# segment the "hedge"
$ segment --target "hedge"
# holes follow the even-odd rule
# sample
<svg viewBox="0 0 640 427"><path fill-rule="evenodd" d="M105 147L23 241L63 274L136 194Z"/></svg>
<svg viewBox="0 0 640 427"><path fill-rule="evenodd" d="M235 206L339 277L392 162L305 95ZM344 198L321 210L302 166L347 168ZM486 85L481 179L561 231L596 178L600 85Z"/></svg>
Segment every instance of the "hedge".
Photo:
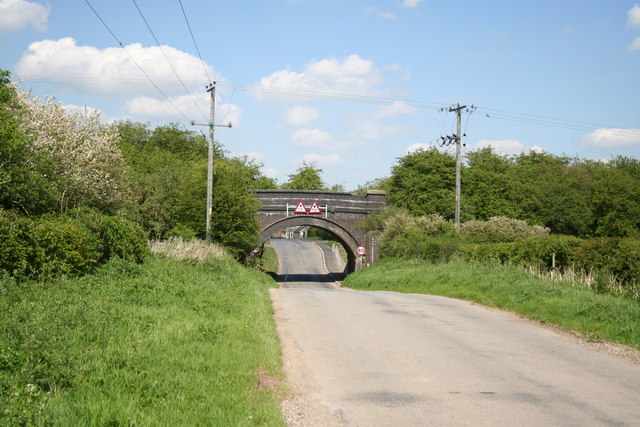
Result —
<svg viewBox="0 0 640 427"><path fill-rule="evenodd" d="M0 210L0 269L18 279L33 279L42 280L54 276L83 274L112 258L117 257L136 262L141 262L148 252L147 241L141 228L122 218L108 216L92 210L86 209L67 215L32 217L24 217L10 211Z"/></svg>

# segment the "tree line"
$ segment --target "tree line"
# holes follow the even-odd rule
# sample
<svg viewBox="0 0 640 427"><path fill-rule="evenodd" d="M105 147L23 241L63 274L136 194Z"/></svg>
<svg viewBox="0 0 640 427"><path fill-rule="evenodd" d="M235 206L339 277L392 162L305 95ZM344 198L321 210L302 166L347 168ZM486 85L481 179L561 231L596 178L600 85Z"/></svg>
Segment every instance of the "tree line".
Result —
<svg viewBox="0 0 640 427"><path fill-rule="evenodd" d="M606 236L613 237L639 236L640 230L640 161L634 158L619 156L606 161L596 161L532 151L518 155L500 155L489 147L466 153L462 171L461 221L486 220L493 217L506 217L523 220L530 224L548 227L552 233L588 237ZM415 216L438 214L449 220L454 219L455 201L455 156L433 148L412 153L400 158L394 166L390 177L378 180L372 185L387 191L389 205L406 209Z"/></svg>

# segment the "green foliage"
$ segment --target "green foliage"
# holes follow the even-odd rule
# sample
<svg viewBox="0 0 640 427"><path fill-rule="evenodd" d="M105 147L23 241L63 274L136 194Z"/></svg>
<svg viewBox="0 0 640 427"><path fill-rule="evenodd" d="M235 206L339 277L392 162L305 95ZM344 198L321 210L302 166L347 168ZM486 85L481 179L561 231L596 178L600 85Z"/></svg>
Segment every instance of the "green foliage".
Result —
<svg viewBox="0 0 640 427"><path fill-rule="evenodd" d="M316 168L314 164L307 163L305 160L303 163L297 170L295 174L289 175L289 181L285 183L281 186L282 189L293 190L325 190L326 186L321 177L322 169Z"/></svg>
<svg viewBox="0 0 640 427"><path fill-rule="evenodd" d="M139 265L120 260L111 261L91 275L48 283L29 282L18 284L7 276L0 276L0 372L0 425L249 425L284 425L275 392L259 385L261 380L270 379L276 384L281 377L279 348L268 289L274 282L262 273L242 268L227 257L202 263L181 262L163 257Z"/></svg>
<svg viewBox="0 0 640 427"><path fill-rule="evenodd" d="M414 215L439 214L449 219L453 218L454 214L455 186L455 158L451 155L433 148L426 151L418 151L407 155L399 159L398 164L393 167L389 185L389 204L407 209Z"/></svg>
<svg viewBox="0 0 640 427"><path fill-rule="evenodd" d="M134 212L129 216L137 218L152 239L161 239L174 236L205 238L207 163L206 143L202 136L182 129L173 124L151 130L145 125L129 122L120 122L115 125L121 137L124 155L131 170L131 188L135 197ZM261 171L261 166L246 157L234 158L225 157L224 152L215 146L212 228L213 241L223 244L236 256L246 253L257 244L258 225L254 215L259 204L248 191L252 189L276 187L275 181L264 176Z"/></svg>
<svg viewBox="0 0 640 427"><path fill-rule="evenodd" d="M53 170L51 156L40 150L35 150L32 144L32 137L20 127L20 119L24 112L22 107L18 101L16 90L12 83L8 72L0 70L0 207L7 209L18 209L24 214L39 214L52 211L56 206L55 201L57 197L56 181Z"/></svg>
<svg viewBox="0 0 640 427"><path fill-rule="evenodd" d="M419 258L437 261L450 258L456 251L459 243L457 239L452 236L454 228L452 224L439 215L430 215L423 217L413 217L404 210L397 210L392 214L388 214L379 242L381 256L386 257Z"/></svg>
<svg viewBox="0 0 640 427"><path fill-rule="evenodd" d="M634 285L640 287L640 239L636 238L597 238L584 241L571 255L571 261L578 267L588 271L601 271L608 272L614 275L622 284L630 287Z"/></svg>
<svg viewBox="0 0 640 427"><path fill-rule="evenodd" d="M235 257L247 253L258 244L258 236L259 224L255 214L261 203L247 190L251 188L253 178L252 169L247 167L245 158L222 160L216 164L215 188L213 200L212 233L213 241L225 245Z"/></svg>
<svg viewBox="0 0 640 427"><path fill-rule="evenodd" d="M573 251L581 245L581 239L571 236L552 235L550 236L539 236L523 238L516 241L498 243L470 244L466 245L463 251L468 258L483 260L495 259L505 263L529 265L546 268L551 268L555 258L555 268L567 267L571 265Z"/></svg>
<svg viewBox="0 0 640 427"><path fill-rule="evenodd" d="M473 220L465 222L461 225L461 234L472 241L481 242L509 242L533 236L543 236L549 234L549 229L544 227L536 226L529 226L525 221L503 217L492 217L485 221Z"/></svg>
<svg viewBox="0 0 640 427"><path fill-rule="evenodd" d="M19 279L37 279L41 280L62 275L77 275L91 271L98 265L114 257L139 262L143 260L148 251L145 237L140 228L134 224L122 218L106 216L87 209L70 216L23 217L14 213L0 210L0 269Z"/></svg>
<svg viewBox="0 0 640 427"><path fill-rule="evenodd" d="M500 156L488 147L466 154L467 163L462 165L462 219L484 221L493 217L509 217L548 227L553 233L588 237L597 236L624 237L635 236L640 233L640 160L620 156L607 163L590 161L532 151L518 156ZM433 149L409 154L399 159L385 188L388 192L390 205L405 208L413 215L439 214L448 219L453 219L455 203L455 160L453 156Z"/></svg>

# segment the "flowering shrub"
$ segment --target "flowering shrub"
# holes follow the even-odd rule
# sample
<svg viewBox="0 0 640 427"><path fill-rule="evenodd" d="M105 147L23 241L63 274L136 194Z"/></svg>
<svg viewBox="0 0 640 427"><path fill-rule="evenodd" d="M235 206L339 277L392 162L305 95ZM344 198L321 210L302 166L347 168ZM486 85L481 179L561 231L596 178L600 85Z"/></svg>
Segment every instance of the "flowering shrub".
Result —
<svg viewBox="0 0 640 427"><path fill-rule="evenodd" d="M472 240L480 242L508 242L530 237L548 235L550 231L548 228L535 225L531 226L524 221L505 217L493 217L485 221L472 220L461 224L461 234L468 237Z"/></svg>
<svg viewBox="0 0 640 427"><path fill-rule="evenodd" d="M62 213L68 208L83 205L111 211L124 202L124 160L116 143L119 137L115 129L103 126L100 122L100 112L86 108L73 112L50 97L43 101L37 98L31 98L28 93L17 91L17 99L24 111L20 117L22 130L33 137L33 149L47 152L52 156L55 172L63 179L59 179L58 205Z"/></svg>

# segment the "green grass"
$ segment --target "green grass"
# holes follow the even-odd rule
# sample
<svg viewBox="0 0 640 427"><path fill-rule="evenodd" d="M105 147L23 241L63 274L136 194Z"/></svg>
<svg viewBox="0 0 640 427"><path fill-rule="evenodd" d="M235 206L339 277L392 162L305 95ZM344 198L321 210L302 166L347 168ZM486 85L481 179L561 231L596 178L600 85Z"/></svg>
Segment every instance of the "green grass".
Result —
<svg viewBox="0 0 640 427"><path fill-rule="evenodd" d="M537 277L516 266L462 262L457 260L436 264L419 260L385 259L368 268L349 275L343 283L345 287L363 290L379 290L438 295L472 301L485 305L515 312L525 317L560 326L565 329L582 332L588 339L614 341L640 349L640 302L609 294L599 294L584 286L574 286L565 282L554 282Z"/></svg>
<svg viewBox="0 0 640 427"><path fill-rule="evenodd" d="M277 275L279 270L279 261L276 252L271 246L265 245L263 251L261 261L262 259L262 268L264 272L273 276Z"/></svg>
<svg viewBox="0 0 640 427"><path fill-rule="evenodd" d="M96 274L80 278L44 283L18 283L0 275L0 425L285 425L279 408L281 371L279 346L268 289L274 283L267 275L241 266L226 257L197 263L157 257L142 265L113 261L99 269Z"/></svg>

